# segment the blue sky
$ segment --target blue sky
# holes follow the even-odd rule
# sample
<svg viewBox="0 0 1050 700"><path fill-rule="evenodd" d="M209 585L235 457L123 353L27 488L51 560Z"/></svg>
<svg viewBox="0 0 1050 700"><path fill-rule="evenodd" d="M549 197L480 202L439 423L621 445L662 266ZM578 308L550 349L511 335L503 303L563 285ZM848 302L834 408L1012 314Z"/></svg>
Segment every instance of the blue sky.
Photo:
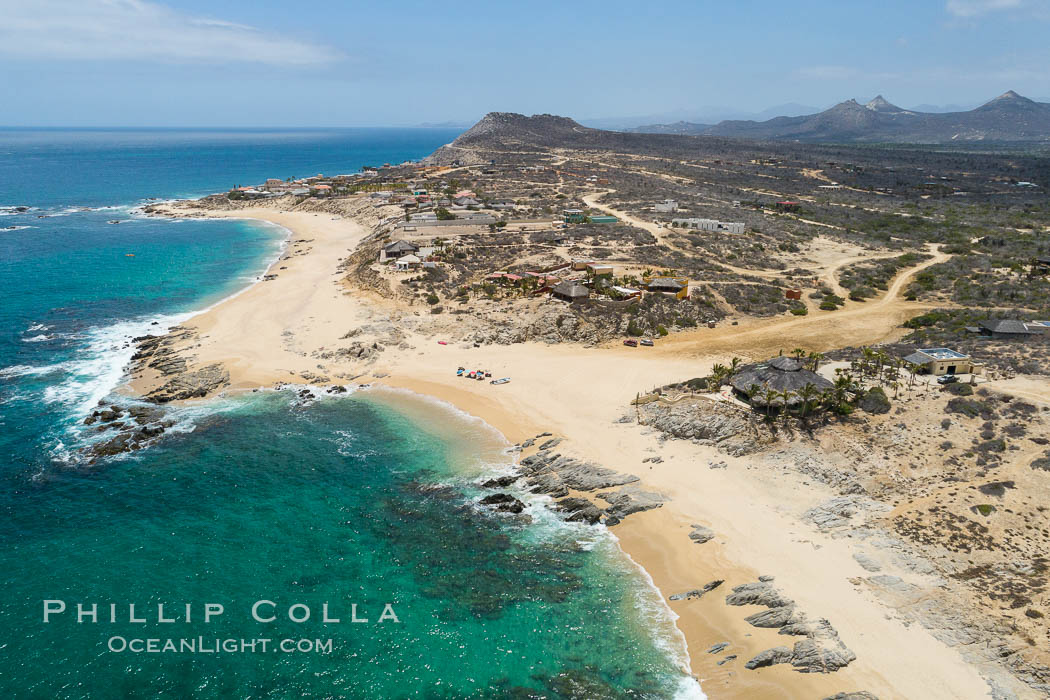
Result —
<svg viewBox="0 0 1050 700"><path fill-rule="evenodd" d="M869 99L878 93L901 106L981 103L1011 88L1036 99L1050 100L1050 0L883 0L877 3L822 0L716 2L703 0L633 2L577 0L514 2L330 2L162 0L0 0L0 125L46 125L349 126L473 120L492 110L561 114L583 119L643 115L693 116L756 111L790 102L823 108L846 98Z"/></svg>

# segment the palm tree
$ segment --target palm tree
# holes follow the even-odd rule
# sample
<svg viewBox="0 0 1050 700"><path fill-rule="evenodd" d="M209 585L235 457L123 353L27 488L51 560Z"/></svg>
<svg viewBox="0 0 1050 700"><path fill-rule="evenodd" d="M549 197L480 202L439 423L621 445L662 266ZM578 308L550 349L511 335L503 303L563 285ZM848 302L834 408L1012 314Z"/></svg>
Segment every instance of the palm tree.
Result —
<svg viewBox="0 0 1050 700"><path fill-rule="evenodd" d="M730 362L729 369L731 374L735 374L738 368L742 362L741 358L737 357L733 357Z"/></svg>
<svg viewBox="0 0 1050 700"><path fill-rule="evenodd" d="M807 356L811 363L812 363L810 369L815 372L818 370L820 361L824 359L824 354L814 351L810 351Z"/></svg>
<svg viewBox="0 0 1050 700"><path fill-rule="evenodd" d="M819 393L815 386L811 383L807 383L797 391L798 395L802 401L800 409L801 418L804 420L809 410L811 400Z"/></svg>
<svg viewBox="0 0 1050 700"><path fill-rule="evenodd" d="M799 360L806 355L806 351L801 348L796 348L791 351L794 356L795 354L795 359Z"/></svg>
<svg viewBox="0 0 1050 700"><path fill-rule="evenodd" d="M723 382L727 376L729 371L728 367L717 362L712 368L711 373L711 377L715 386L714 387L715 391L718 391L721 387Z"/></svg>
<svg viewBox="0 0 1050 700"><path fill-rule="evenodd" d="M768 421L770 419L771 409L774 401L781 398L781 393L771 387L767 387L764 392L763 399L766 404L766 416Z"/></svg>

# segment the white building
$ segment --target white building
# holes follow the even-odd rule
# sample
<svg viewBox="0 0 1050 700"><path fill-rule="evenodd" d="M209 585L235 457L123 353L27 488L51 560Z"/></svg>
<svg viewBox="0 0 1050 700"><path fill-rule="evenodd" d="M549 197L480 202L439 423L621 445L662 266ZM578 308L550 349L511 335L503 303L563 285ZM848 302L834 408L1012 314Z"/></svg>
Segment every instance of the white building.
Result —
<svg viewBox="0 0 1050 700"><path fill-rule="evenodd" d="M672 213L678 210L678 203L672 199L667 199L655 205L655 211L659 213Z"/></svg>
<svg viewBox="0 0 1050 700"><path fill-rule="evenodd" d="M744 234L746 225L742 222L723 222L716 220L690 217L692 218L678 218L672 219L672 226L694 229L711 232L722 232L734 234Z"/></svg>

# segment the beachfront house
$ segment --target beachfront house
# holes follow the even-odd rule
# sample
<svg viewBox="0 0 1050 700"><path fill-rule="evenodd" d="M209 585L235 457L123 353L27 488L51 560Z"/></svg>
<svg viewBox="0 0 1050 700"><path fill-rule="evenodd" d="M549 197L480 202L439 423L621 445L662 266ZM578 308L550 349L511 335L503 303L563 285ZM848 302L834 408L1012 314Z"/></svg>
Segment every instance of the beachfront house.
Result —
<svg viewBox="0 0 1050 700"><path fill-rule="evenodd" d="M380 251L379 258L379 262L386 262L390 260L396 260L408 254L413 254L419 251L419 247L409 242L403 240L399 240L383 246Z"/></svg>
<svg viewBox="0 0 1050 700"><path fill-rule="evenodd" d="M795 358L780 356L767 361L743 366L731 377L729 381L739 399L747 401L754 407L767 410L771 408L795 408L802 405L805 388L808 384L818 393L833 386L830 380L807 368L803 362Z"/></svg>
<svg viewBox="0 0 1050 700"><path fill-rule="evenodd" d="M590 289L573 281L566 280L558 284L553 288L551 293L553 298L569 302L571 303L589 298L590 294Z"/></svg>
<svg viewBox="0 0 1050 700"><path fill-rule="evenodd" d="M969 356L948 348L929 348L918 350L902 359L909 364L915 373L922 374L930 374L936 376L962 374L978 374L980 365L973 362Z"/></svg>
<svg viewBox="0 0 1050 700"><path fill-rule="evenodd" d="M586 220L586 216L581 209L567 209L563 211L563 223L582 223Z"/></svg>

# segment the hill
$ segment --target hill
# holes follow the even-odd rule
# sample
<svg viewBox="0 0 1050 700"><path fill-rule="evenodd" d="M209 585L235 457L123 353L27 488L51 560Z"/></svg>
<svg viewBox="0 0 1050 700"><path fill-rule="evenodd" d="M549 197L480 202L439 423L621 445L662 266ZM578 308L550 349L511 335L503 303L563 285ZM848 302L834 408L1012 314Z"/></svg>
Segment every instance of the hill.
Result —
<svg viewBox="0 0 1050 700"><path fill-rule="evenodd" d="M764 140L789 140L838 143L865 142L873 143L884 142L930 144L960 142L1027 142L1050 143L1050 104L1033 101L1011 90L970 111L938 113L907 110L892 104L880 95L864 105L851 99L818 113L794 117L777 117L766 121L728 120L712 126L682 122L676 124L643 126L630 130L637 133L667 133L715 136Z"/></svg>

